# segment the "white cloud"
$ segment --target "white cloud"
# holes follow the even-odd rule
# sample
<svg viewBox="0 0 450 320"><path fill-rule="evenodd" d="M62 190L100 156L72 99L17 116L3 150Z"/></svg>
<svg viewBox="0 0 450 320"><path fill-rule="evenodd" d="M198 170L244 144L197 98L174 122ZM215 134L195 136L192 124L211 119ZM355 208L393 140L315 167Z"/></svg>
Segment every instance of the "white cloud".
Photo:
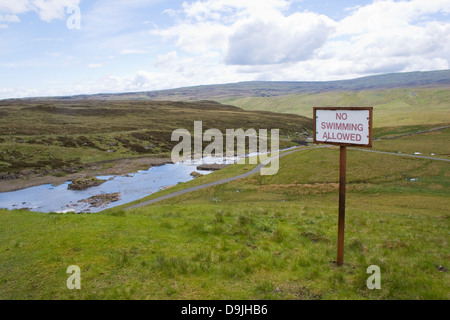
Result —
<svg viewBox="0 0 450 320"><path fill-rule="evenodd" d="M15 1L7 0L0 0L0 13L21 14L31 11L37 12L41 20L49 22L55 19L63 19L66 15L66 8L79 5L80 0L13 0Z"/></svg>
<svg viewBox="0 0 450 320"><path fill-rule="evenodd" d="M338 34L360 34L369 32L380 31L389 32L389 30L403 28L415 23L420 22L420 18L426 18L428 14L440 13L450 13L450 0L422 0L400 1L395 2L390 0L378 0L367 6L357 8L347 17L339 22Z"/></svg>
<svg viewBox="0 0 450 320"><path fill-rule="evenodd" d="M229 47L224 60L227 64L242 65L275 64L287 62L293 62L305 60L313 56L316 50L323 46L333 32L335 23L330 19L326 17L312 13L296 13L286 17L280 14L274 15L270 21L266 22L259 20L254 20L239 26L229 39Z"/></svg>
<svg viewBox="0 0 450 320"><path fill-rule="evenodd" d="M12 88L0 88L0 94L8 94L14 92L14 89Z"/></svg>
<svg viewBox="0 0 450 320"><path fill-rule="evenodd" d="M271 20L274 15L279 15L281 11L286 10L289 6L289 2L284 0L267 0L263 1L255 0L207 0L205 1L183 2L181 11L176 12L171 10L169 15L178 17L175 24L168 28L151 30L150 34L161 36L164 41L168 41L175 40L176 45L184 51L195 54L202 54L212 51L218 51L222 52L228 47L228 39L240 25L240 22L245 21L251 17L254 19L258 18L262 21L266 22Z"/></svg>
<svg viewBox="0 0 450 320"><path fill-rule="evenodd" d="M412 1L376 1L372 4L354 9L346 18L338 22L336 33L318 55L324 59L335 58L336 63L358 72L358 75L393 72L412 71L423 71L449 68L450 50L450 22L436 21L431 15L440 13L448 14L450 10L450 0L414 0Z"/></svg>
<svg viewBox="0 0 450 320"><path fill-rule="evenodd" d="M152 86L153 77L151 73L147 71L142 70L137 72L136 73L136 74L132 80L126 84L126 90L124 91L137 91L144 90L149 87L153 87Z"/></svg>
<svg viewBox="0 0 450 320"><path fill-rule="evenodd" d="M289 1L279 0L256 1L252 0L245 1L229 0L206 0L183 4L183 11L177 13L182 17L174 26L164 29L155 29L151 31L151 35L160 35L164 41L174 40L177 47L190 54L207 54L213 52L221 53L224 62L231 65L248 65L282 63L288 61L297 61L306 59L325 43L332 32L335 24L332 20L325 16L312 13L295 13L288 16Z"/></svg>
<svg viewBox="0 0 450 320"><path fill-rule="evenodd" d="M175 61L177 60L178 56L177 52L175 51L173 51L166 54L162 54L158 55L154 63L154 66L159 68L163 68L172 66Z"/></svg>
<svg viewBox="0 0 450 320"><path fill-rule="evenodd" d="M46 1L42 0L36 0L31 2L35 6L40 17L44 21L49 22L55 19L64 19L66 16L66 9L70 7L77 6L79 5L80 0L50 0Z"/></svg>
<svg viewBox="0 0 450 320"><path fill-rule="evenodd" d="M5 22L9 23L20 22L20 20L18 16L16 15L0 15L0 22Z"/></svg>
<svg viewBox="0 0 450 320"><path fill-rule="evenodd" d="M191 23L187 21L178 24L167 29L154 29L150 31L150 35L156 35L161 37L163 41L167 42L175 39L176 46L189 53L196 54L201 54L213 51L222 51L227 44L227 38L231 31L230 28L217 22L213 22L205 21L197 23Z"/></svg>
<svg viewBox="0 0 450 320"><path fill-rule="evenodd" d="M291 1L281 0L244 0L207 0L205 1L195 1L191 3L185 2L183 4L183 10L186 17L197 21L214 20L219 20L226 23L230 23L247 18L251 16L260 18L261 19L269 19L274 14L287 11L289 9Z"/></svg>
<svg viewBox="0 0 450 320"><path fill-rule="evenodd" d="M291 1L277 0L258 1L222 0L204 0L184 3L181 10L170 14L177 17L176 24L168 28L151 30L151 34L161 36L166 43L172 43L182 52L201 57L210 56L219 56L216 67L220 65L260 66L273 64L279 66L273 70L272 78L276 74L284 74L281 69L290 68L304 61L315 65L315 73L299 68L296 77L290 72L289 80L324 80L337 74L346 77L388 72L397 72L410 70L415 67L425 70L448 68L450 53L450 23L434 20L432 14L448 14L450 10L450 0L421 0L403 1L377 0L367 6L359 6L346 10L347 16L340 21L334 21L329 17L311 12L289 13ZM253 72L255 77L268 77L270 68L254 68L250 70L267 70L261 73ZM236 68L236 72L243 74L251 74L248 68ZM305 78L305 74L311 74L312 78Z"/></svg>
<svg viewBox="0 0 450 320"><path fill-rule="evenodd" d="M11 13L15 14L24 13L30 10L31 10L30 4L31 5L29 0L17 0L13 1L9 0L0 0L0 12L4 12Z"/></svg>

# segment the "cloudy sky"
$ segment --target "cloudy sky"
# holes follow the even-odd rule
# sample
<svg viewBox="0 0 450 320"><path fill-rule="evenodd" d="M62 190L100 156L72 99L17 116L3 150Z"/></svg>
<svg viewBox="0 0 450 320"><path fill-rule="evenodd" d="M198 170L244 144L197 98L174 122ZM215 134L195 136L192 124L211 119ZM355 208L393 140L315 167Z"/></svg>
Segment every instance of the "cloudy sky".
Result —
<svg viewBox="0 0 450 320"><path fill-rule="evenodd" d="M0 99L14 97L64 95L87 93L157 90L187 86L258 80L293 81L338 80L383 73L448 69L450 64L450 0L371 1L367 0L192 0L186 1L158 0L0 0Z"/></svg>

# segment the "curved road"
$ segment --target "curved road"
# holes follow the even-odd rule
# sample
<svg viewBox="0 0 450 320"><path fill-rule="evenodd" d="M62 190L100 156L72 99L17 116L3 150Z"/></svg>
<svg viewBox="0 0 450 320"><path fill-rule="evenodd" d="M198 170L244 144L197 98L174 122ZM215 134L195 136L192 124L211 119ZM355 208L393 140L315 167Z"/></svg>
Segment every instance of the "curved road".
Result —
<svg viewBox="0 0 450 320"><path fill-rule="evenodd" d="M272 157L263 162L257 166L252 170L243 174L237 176L224 179L206 184L193 187L175 192L164 196L147 201L125 208L125 210L134 209L149 205L154 203L175 197L180 195L199 190L206 188L223 184L233 181L245 178L252 175L257 173L265 166L271 162L274 157ZM319 146L303 148L297 148L293 150L283 153L279 155L280 158L287 155L298 151L316 149L318 148L329 147L325 145L326 146Z"/></svg>
<svg viewBox="0 0 450 320"><path fill-rule="evenodd" d="M182 190L160 197L147 201L125 208L125 210L134 209L142 207L161 201L175 197L180 195L199 190L213 186L224 184L233 181L245 178L254 174L258 173L261 169L272 161L273 157L265 161L260 164L252 170L246 173L237 176L224 179L206 184L192 187L187 189ZM446 159L430 157L414 155L404 154L371 150L367 149L351 148L353 150L368 152L391 155L409 157L439 161L450 162L450 159ZM299 151L315 149L333 146L329 145L320 145L322 146L306 147L299 147L287 152L283 153L279 155L280 159L282 157Z"/></svg>

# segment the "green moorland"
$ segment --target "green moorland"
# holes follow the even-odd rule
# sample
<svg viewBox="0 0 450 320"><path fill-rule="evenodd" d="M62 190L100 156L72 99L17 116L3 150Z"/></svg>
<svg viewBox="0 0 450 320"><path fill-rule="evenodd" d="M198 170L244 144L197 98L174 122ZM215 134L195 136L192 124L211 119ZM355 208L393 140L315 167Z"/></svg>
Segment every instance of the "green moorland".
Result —
<svg viewBox="0 0 450 320"><path fill-rule="evenodd" d="M289 113L312 117L312 107L330 107L334 106L349 107L357 106L362 107L371 106L375 109L374 128L423 125L428 126L435 124L450 124L450 114L449 110L450 92L449 87L426 88L410 88L402 88L354 91L338 91L284 95L269 97L251 97L224 99L220 102L237 106L247 110L262 110L285 113Z"/></svg>
<svg viewBox="0 0 450 320"><path fill-rule="evenodd" d="M173 146L179 142L171 142L171 134L175 129L184 128L193 132L194 121L203 120L203 131L214 127L225 133L225 129L264 129L279 128L281 135L300 136L308 133L312 126L310 119L299 116L257 111L247 111L231 106L227 106L211 101L201 101L193 103L181 102L153 101L45 100L0 100L0 172L11 173L27 169L39 173L52 173L60 175L77 170L89 163L132 157L169 157ZM281 147L292 146L290 142L282 140Z"/></svg>
<svg viewBox="0 0 450 320"><path fill-rule="evenodd" d="M341 267L336 266L337 212L338 201L337 190L339 152L336 147L297 151L280 159L280 170L276 176L254 176L241 180L191 193L139 209L127 210L123 207L87 215L33 213L25 211L0 211L0 299L441 299L450 300L450 253L449 249L450 233L450 164L446 162L348 150L348 182L345 251L345 264ZM449 153L450 129L431 133L375 142L373 150L431 153L441 158ZM248 171L251 165L234 165L220 171L177 186L183 188ZM381 267L381 290L369 290L366 285L367 269L371 264ZM81 290L68 290L66 268L77 264L81 269ZM394 128L381 131L387 135L396 133ZM402 127L399 132L413 131L412 127ZM163 190L159 195L173 191Z"/></svg>
<svg viewBox="0 0 450 320"><path fill-rule="evenodd" d="M81 95L65 97L54 97L49 99L56 100L81 100L85 99L92 100L136 100L193 101L206 100L223 101L228 99L232 99L250 97L268 97L299 94L314 94L328 92L358 92L370 90L380 90L394 88L417 88L424 87L429 88L433 87L448 88L450 85L450 70L439 70L435 71L395 73L376 75L353 79L332 81L256 81L210 85L203 85L156 91L107 94Z"/></svg>

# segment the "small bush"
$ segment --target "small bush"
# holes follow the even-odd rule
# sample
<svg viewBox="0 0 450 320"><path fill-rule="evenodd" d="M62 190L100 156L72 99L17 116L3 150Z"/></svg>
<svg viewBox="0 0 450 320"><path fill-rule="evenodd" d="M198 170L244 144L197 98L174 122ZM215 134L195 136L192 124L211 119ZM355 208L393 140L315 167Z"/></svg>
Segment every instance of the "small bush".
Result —
<svg viewBox="0 0 450 320"><path fill-rule="evenodd" d="M239 215L237 219L237 225L242 226L250 225L254 222L253 221L250 217L243 215Z"/></svg>

